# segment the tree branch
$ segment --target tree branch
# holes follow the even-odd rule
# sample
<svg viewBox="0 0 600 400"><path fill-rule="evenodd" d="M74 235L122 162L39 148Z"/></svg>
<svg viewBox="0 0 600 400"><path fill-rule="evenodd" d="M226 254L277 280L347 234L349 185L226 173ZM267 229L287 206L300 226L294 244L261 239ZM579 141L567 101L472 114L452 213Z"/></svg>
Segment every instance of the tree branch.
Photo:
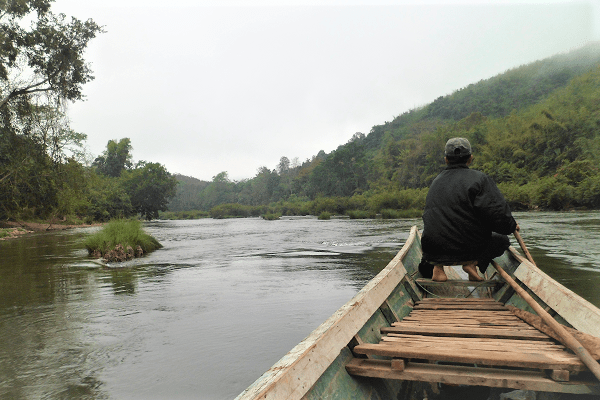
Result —
<svg viewBox="0 0 600 400"><path fill-rule="evenodd" d="M45 92L53 90L49 87L45 88L33 89L49 82L49 78L42 81L31 85L21 89L15 89L12 91L0 101L0 108L4 107L11 99L17 97L21 95L39 92Z"/></svg>

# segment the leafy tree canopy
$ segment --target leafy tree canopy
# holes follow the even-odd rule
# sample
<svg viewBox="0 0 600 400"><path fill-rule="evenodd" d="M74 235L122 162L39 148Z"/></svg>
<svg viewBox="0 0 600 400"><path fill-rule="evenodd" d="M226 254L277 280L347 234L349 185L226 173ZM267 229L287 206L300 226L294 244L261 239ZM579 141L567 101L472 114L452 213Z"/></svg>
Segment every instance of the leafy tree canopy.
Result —
<svg viewBox="0 0 600 400"><path fill-rule="evenodd" d="M103 153L103 154L95 159L92 165L96 167L101 174L112 177L119 177L124 169L128 169L132 167L132 159L131 152L132 148L130 138L124 138L118 141L114 140L110 140L107 145L107 149Z"/></svg>
<svg viewBox="0 0 600 400"><path fill-rule="evenodd" d="M75 18L68 20L64 14L55 15L50 10L51 0L0 0L0 109L4 109L11 102L22 101L22 107L45 93L50 100L79 100L83 97L82 86L94 78L91 69L82 57L89 41L103 30L91 19L83 22ZM31 19L30 28L24 25Z"/></svg>
<svg viewBox="0 0 600 400"><path fill-rule="evenodd" d="M138 213L147 220L158 218L160 211L166 211L169 199L175 196L177 181L161 164L141 161L137 163L136 168L127 172L124 177L125 181L125 186L130 196L134 211Z"/></svg>

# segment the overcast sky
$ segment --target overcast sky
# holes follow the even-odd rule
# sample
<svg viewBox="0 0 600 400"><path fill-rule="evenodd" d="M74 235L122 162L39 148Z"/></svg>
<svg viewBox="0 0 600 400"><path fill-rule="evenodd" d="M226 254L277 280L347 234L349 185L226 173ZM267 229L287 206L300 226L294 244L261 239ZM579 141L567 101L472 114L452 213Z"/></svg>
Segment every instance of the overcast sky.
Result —
<svg viewBox="0 0 600 400"><path fill-rule="evenodd" d="M251 179L262 165L274 170L282 156L303 161L322 150L330 152L349 140L356 131L368 134L371 128L436 98L518 66L581 47L600 38L600 8L595 1L354 1L350 0L310 1L92 0L57 0L52 9L83 20L91 18L107 30L92 41L86 55L97 79L83 87L87 100L68 107L73 129L88 134L87 148L94 157L103 152L109 139L131 138L133 159L161 163L171 172L208 180L226 170L231 180Z"/></svg>

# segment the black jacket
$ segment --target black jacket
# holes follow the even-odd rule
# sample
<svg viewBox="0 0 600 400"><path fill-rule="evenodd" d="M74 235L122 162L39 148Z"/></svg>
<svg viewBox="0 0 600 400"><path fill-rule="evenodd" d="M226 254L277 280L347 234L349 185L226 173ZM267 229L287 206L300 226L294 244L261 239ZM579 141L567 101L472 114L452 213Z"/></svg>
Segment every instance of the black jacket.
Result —
<svg viewBox="0 0 600 400"><path fill-rule="evenodd" d="M516 224L509 207L493 180L485 174L479 171L470 169L465 165L450 165L439 175L435 178L428 192L423 216L424 228L422 236L422 247L425 259L430 262L461 261L475 260L485 248L493 232L507 235L515 231Z"/></svg>

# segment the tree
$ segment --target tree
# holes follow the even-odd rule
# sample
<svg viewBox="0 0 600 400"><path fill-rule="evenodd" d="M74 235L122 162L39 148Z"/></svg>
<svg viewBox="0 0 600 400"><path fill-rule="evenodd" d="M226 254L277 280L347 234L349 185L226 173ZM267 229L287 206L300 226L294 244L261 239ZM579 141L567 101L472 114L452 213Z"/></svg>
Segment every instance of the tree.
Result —
<svg viewBox="0 0 600 400"><path fill-rule="evenodd" d="M137 162L136 169L128 171L124 175L124 180L126 189L129 194L134 211L138 213L147 220L158 218L160 211L166 211L169 200L175 196L176 192L177 180L167 171L165 167L158 163L150 163L143 161Z"/></svg>
<svg viewBox="0 0 600 400"><path fill-rule="evenodd" d="M204 210L208 210L220 204L230 203L234 203L238 200L235 191L235 183L231 182L226 171L223 171L213 177L211 182L207 186L200 194L200 201Z"/></svg>
<svg viewBox="0 0 600 400"><path fill-rule="evenodd" d="M55 15L50 12L51 0L0 0L0 218L27 217L46 217L57 204L57 183L61 178L58 174L57 164L65 161L64 150L71 144L78 145L85 137L70 130L62 113L58 112L67 100L74 101L82 99L82 86L93 79L91 68L84 62L83 55L89 41L103 30L91 20L83 22L73 18L69 22L64 15Z"/></svg>
<svg viewBox="0 0 600 400"><path fill-rule="evenodd" d="M132 148L130 138L124 138L117 142L114 140L110 140L107 145L107 149L103 153L103 154L95 159L92 165L98 168L99 172L107 176L114 177L119 177L123 170L131 168L132 164L131 157L132 159L131 152Z"/></svg>
<svg viewBox="0 0 600 400"><path fill-rule="evenodd" d="M51 0L31 0L9 1L4 0L0 12L0 109L7 107L10 102L20 99L27 103L42 94L47 94L52 100L80 100L82 96L82 85L94 79L90 68L82 57L89 41L102 32L102 28L90 19L84 22L74 18L67 22L64 14L55 15L50 10ZM24 29L25 21L33 20L30 30Z"/></svg>

